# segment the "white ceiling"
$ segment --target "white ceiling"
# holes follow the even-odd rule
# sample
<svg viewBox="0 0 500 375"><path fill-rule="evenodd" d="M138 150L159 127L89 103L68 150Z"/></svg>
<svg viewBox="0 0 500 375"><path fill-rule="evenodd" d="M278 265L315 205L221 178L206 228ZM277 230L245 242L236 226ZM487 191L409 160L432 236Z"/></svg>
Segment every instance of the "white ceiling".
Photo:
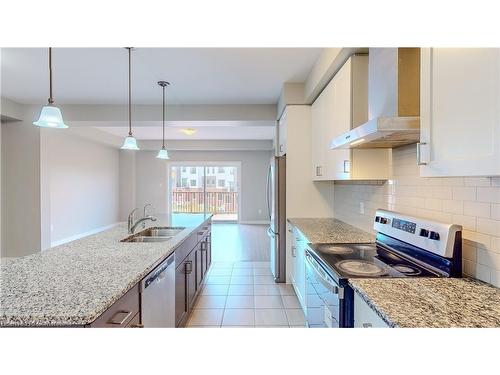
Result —
<svg viewBox="0 0 500 375"><path fill-rule="evenodd" d="M171 81L171 86L167 92L169 104L273 104L277 102L283 83L304 81L320 53L320 48L137 48L132 54L132 77L133 103L138 104L161 104L161 88L155 83L159 80ZM53 52L54 84L54 97L58 104L127 104L127 50L123 48L55 48ZM38 48L2 48L1 53L1 95L17 102L28 104L44 104L48 96L48 83L47 50Z"/></svg>

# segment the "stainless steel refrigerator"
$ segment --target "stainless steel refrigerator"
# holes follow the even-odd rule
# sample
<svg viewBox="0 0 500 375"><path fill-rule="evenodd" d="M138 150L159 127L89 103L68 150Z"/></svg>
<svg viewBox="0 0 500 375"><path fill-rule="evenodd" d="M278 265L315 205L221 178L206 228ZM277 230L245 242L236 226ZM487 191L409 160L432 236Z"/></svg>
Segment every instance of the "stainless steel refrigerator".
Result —
<svg viewBox="0 0 500 375"><path fill-rule="evenodd" d="M267 231L270 239L270 253L271 269L273 273L275 282L286 282L286 156L276 157L271 158L268 170L267 183L267 204L270 222L270 226Z"/></svg>

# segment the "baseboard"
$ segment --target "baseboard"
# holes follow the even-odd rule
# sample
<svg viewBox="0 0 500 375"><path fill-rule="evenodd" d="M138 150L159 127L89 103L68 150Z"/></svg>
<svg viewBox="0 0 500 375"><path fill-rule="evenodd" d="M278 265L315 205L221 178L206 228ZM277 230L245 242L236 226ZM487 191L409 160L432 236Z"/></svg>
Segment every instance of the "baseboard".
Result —
<svg viewBox="0 0 500 375"><path fill-rule="evenodd" d="M112 228L120 224L121 223L118 222L105 226L93 229L89 231L72 236L59 240L55 241L51 241L51 247L54 247L68 243L79 239L85 237L95 234L99 233Z"/></svg>
<svg viewBox="0 0 500 375"><path fill-rule="evenodd" d="M240 221L239 224L252 225L269 225L270 223L269 221L265 220L258 220L254 221Z"/></svg>

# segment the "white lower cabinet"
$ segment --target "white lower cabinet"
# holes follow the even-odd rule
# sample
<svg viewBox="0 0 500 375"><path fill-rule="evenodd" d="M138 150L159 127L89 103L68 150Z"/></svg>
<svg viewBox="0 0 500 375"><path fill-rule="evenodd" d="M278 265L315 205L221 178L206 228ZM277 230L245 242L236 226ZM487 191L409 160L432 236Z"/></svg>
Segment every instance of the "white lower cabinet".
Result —
<svg viewBox="0 0 500 375"><path fill-rule="evenodd" d="M421 133L417 163L421 164L420 175L424 177L483 176L500 175L500 48L421 48L421 99L420 103Z"/></svg>
<svg viewBox="0 0 500 375"><path fill-rule="evenodd" d="M305 297L306 297L305 258L304 252L307 246L307 242L304 236L295 228L291 226L291 249L290 253L291 257L289 277L303 310L305 310L306 302Z"/></svg>
<svg viewBox="0 0 500 375"><path fill-rule="evenodd" d="M354 296L354 328L389 328L389 325L359 296L355 291Z"/></svg>

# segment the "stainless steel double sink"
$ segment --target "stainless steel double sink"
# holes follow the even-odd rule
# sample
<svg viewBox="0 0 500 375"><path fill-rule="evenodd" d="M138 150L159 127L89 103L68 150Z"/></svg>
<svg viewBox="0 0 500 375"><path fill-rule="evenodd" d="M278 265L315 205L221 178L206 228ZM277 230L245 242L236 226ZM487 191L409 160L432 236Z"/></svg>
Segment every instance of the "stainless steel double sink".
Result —
<svg viewBox="0 0 500 375"><path fill-rule="evenodd" d="M133 242L137 243L139 242L148 243L165 242L170 240L176 235L185 229L185 227L154 227L143 230L134 235L128 237L120 241L123 242Z"/></svg>

